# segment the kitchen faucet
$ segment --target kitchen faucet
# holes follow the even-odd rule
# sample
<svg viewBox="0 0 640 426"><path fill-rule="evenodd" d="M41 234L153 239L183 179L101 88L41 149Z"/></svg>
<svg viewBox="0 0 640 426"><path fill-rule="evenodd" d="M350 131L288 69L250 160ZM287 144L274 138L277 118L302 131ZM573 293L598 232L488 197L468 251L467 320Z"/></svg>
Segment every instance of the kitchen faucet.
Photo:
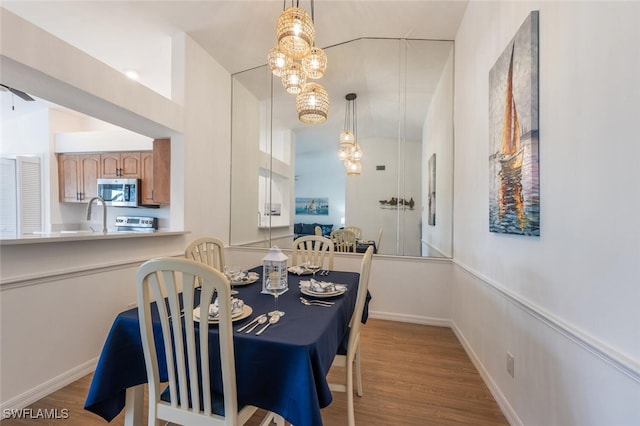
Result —
<svg viewBox="0 0 640 426"><path fill-rule="evenodd" d="M108 231L106 223L107 213L107 206L104 199L102 197L98 196L90 199L87 209L87 220L89 221L91 220L92 212L92 205L94 201L98 201L102 203L103 209L103 228L102 232L107 233Z"/></svg>

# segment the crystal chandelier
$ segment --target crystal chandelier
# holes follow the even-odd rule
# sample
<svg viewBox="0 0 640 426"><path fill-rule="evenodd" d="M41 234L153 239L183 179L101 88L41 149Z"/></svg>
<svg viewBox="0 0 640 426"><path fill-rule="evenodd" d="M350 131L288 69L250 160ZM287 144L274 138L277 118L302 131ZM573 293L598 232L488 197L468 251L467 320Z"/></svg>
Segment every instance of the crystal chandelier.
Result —
<svg viewBox="0 0 640 426"><path fill-rule="evenodd" d="M344 164L348 176L356 176L360 175L362 167L360 161L362 158L362 151L357 141L357 110L356 101L357 95L354 93L350 93L345 96L346 101L344 130L341 133L339 138L340 144L340 148L338 152L338 157Z"/></svg>
<svg viewBox="0 0 640 426"><path fill-rule="evenodd" d="M311 15L298 6L299 0L294 5L292 0L292 6L284 10L278 20L276 27L276 34L277 44L268 52L268 64L273 74L280 78L287 93L296 95L296 107L300 121L311 124L322 123L326 121L329 107L329 99L326 91L319 83L306 83L307 79L320 79L324 74L327 64L327 57L323 50L314 46L315 40L315 32L313 16L314 4L311 0Z"/></svg>

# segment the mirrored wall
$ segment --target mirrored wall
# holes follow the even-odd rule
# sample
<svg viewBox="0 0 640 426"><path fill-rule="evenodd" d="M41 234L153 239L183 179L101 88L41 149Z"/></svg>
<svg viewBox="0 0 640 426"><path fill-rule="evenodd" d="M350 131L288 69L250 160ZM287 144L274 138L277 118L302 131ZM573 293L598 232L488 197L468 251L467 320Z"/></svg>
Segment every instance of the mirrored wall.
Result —
<svg viewBox="0 0 640 426"><path fill-rule="evenodd" d="M328 68L323 78L318 81L327 90L331 102L328 121L312 126L297 120L294 96L286 93L280 81L264 66L234 74L232 80L232 157L230 245L241 246L290 248L295 236L312 233L316 223L324 226L325 232L347 226L356 226L362 229L362 239L376 242L379 255L452 257L453 123L453 41L391 39L359 39L324 49L328 57ZM356 92L358 142L363 150L362 171L359 176L347 176L343 164L338 158L338 137L345 125L345 95Z"/></svg>

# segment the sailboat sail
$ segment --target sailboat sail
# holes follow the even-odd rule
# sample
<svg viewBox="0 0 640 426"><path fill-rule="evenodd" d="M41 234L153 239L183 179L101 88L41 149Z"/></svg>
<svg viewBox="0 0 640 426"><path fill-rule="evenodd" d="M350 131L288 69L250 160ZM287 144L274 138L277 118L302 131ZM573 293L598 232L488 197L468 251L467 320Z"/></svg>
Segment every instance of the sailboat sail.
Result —
<svg viewBox="0 0 640 426"><path fill-rule="evenodd" d="M513 69L514 47L513 45L512 48L507 79L507 86L505 96L505 102L504 119L502 133L501 153L504 158L514 155L520 147L519 121L515 102L513 96Z"/></svg>

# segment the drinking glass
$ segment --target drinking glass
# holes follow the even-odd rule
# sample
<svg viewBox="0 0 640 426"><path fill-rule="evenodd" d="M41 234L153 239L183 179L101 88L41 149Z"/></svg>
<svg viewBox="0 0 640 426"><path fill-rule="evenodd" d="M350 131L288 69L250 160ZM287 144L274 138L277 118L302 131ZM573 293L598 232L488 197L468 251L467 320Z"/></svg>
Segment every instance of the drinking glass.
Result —
<svg viewBox="0 0 640 426"><path fill-rule="evenodd" d="M231 288L231 295L238 294L238 291L234 289L234 283L238 282L242 275L242 270L239 266L235 265L225 265L223 272L227 278L230 282Z"/></svg>
<svg viewBox="0 0 640 426"><path fill-rule="evenodd" d="M274 296L275 303L275 307L274 311L269 312L269 315L273 315L284 316L285 312L278 310L278 298L280 294L284 293L287 289L287 284L285 281L278 278L274 278L266 277L266 289L270 294Z"/></svg>
<svg viewBox="0 0 640 426"><path fill-rule="evenodd" d="M312 271L313 280L314 278L315 280L315 273L322 267L319 265L313 264L309 264L305 267L308 267L306 268Z"/></svg>

